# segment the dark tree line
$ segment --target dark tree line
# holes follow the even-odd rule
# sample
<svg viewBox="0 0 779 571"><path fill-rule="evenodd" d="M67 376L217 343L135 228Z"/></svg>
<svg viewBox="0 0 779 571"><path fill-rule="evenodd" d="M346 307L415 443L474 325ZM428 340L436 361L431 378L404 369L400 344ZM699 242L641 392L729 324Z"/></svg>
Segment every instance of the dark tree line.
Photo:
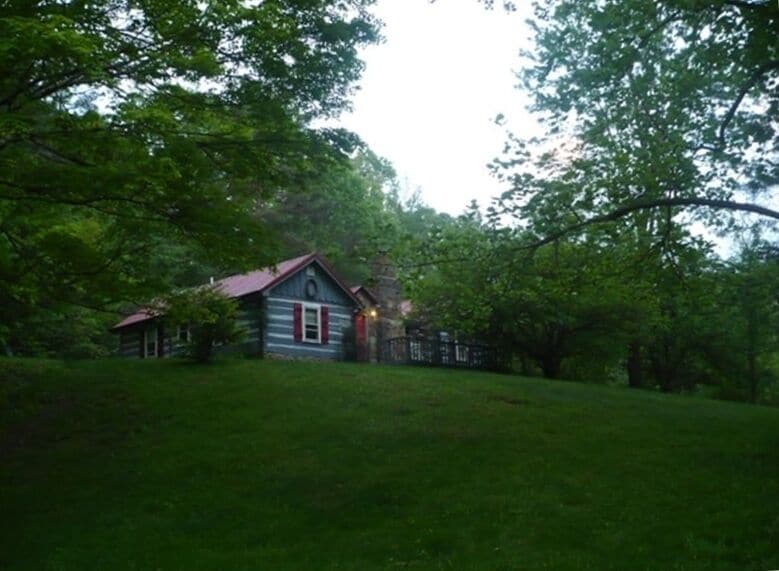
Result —
<svg viewBox="0 0 779 571"><path fill-rule="evenodd" d="M769 243L754 234L740 245L740 250L724 261L702 240L678 228L669 239L642 253L615 239L615 232L595 227L575 239L560 240L528 250L529 232L502 228L474 213L458 218L420 246L417 261L406 267L406 283L422 318L464 340L476 340L497 346L523 374L597 382L613 382L637 388L655 388L667 392L694 391L705 387L726 399L775 401L779 367L779 258Z"/></svg>

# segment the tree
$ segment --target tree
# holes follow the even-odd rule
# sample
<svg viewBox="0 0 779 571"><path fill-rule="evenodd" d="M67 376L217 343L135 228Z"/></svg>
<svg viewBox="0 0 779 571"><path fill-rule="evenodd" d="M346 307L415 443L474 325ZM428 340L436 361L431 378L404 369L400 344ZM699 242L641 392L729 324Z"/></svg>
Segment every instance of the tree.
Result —
<svg viewBox="0 0 779 571"><path fill-rule="evenodd" d="M550 234L580 228L589 221L602 222L626 218L629 227L649 229L660 234L683 208L706 206L720 211L706 220L722 226L730 222L720 209L757 210L757 205L738 201L744 195L753 200L779 180L779 133L776 119L779 106L779 42L776 34L779 12L775 2L742 0L695 1L667 0L647 3L640 0L592 2L550 1L535 2L535 46L520 79L535 99L534 109L544 117L549 139L569 141L569 153L547 153L530 157L526 142L514 138L510 155L496 162L495 168L515 186L504 198L518 210L531 195L535 200L531 208L560 214L554 225L536 229ZM759 213L779 218L777 211L762 207Z"/></svg>
<svg viewBox="0 0 779 571"><path fill-rule="evenodd" d="M419 266L411 297L433 323L444 329L497 346L503 354L520 359L527 373L534 364L547 378L557 378L564 374L570 377L584 377L580 369L587 368L587 373L604 373L606 366L618 363L635 322L641 315L641 289L625 278L613 259L605 256L597 244L560 243L518 256L511 253L524 238L522 234L485 224L475 209L430 239L422 257L433 261L432 265Z"/></svg>
<svg viewBox="0 0 779 571"><path fill-rule="evenodd" d="M331 117L344 107L362 67L357 48L378 38L378 22L368 13L373 0L288 0L207 2L160 0L119 2L5 2L0 9L0 226L0 321L12 328L40 306L80 305L105 309L122 300L138 301L169 287L168 272L154 272L161 250L171 257L164 266L171 269L187 258L232 268L275 262L278 249L268 228L254 213L258 205L282 190L307 188L319 173L344 162L357 142L349 133L312 126L317 119Z"/></svg>
<svg viewBox="0 0 779 571"><path fill-rule="evenodd" d="M770 375L765 364L765 358L779 349L777 342L777 331L779 331L779 267L772 257L770 248L760 238L758 234L743 246L739 256L731 265L727 283L728 289L728 300L737 310L730 324L734 337L733 347L739 358L734 367L738 378L745 379L748 398L751 402L756 402L759 398L762 381Z"/></svg>
<svg viewBox="0 0 779 571"><path fill-rule="evenodd" d="M419 243L454 221L449 215L438 212L424 203L419 188L406 197L393 166L387 159L378 156L367 148L361 148L348 163L321 173L318 179L316 192L283 191L259 208L259 215L267 225L273 227L282 243L282 256L292 256L304 251L316 250L323 253L342 275L351 282L371 285L371 264L380 252L387 252L393 260L401 265L415 260Z"/></svg>
<svg viewBox="0 0 779 571"><path fill-rule="evenodd" d="M240 339L244 333L237 323L239 307L236 299L227 297L215 287L199 287L171 294L161 303L165 307L166 321L174 327L186 327L189 331L189 340L186 346L186 354L197 362L204 363L211 360L214 348L219 345L232 343Z"/></svg>
<svg viewBox="0 0 779 571"><path fill-rule="evenodd" d="M503 275L495 292L497 308L493 328L509 339L517 351L535 361L546 378L559 378L567 361L577 358L581 366L584 362L616 363L622 355L630 318L629 292L619 280L610 278L602 272L596 259L597 253L575 245L563 244L537 252L520 267L515 267ZM578 372L569 368L567 377L579 377Z"/></svg>
<svg viewBox="0 0 779 571"><path fill-rule="evenodd" d="M779 45L776 34L779 12L773 2L745 0L705 2L683 0L576 2L572 0L540 0L534 3L534 47L527 54L519 79L534 99L533 108L547 129L539 140L510 136L506 154L493 164L494 172L511 186L496 206L498 213L515 215L528 230L523 250L561 241L588 243L596 225L604 227L596 232L619 244L627 259L640 260L643 277L637 279L652 291L651 306L655 308L635 330L626 358L631 386L642 385L644 372L667 391L689 386L706 377L702 369L719 367L714 350L728 337L711 326L724 323L710 314L716 308L720 316L732 314L711 295L695 296L691 293L725 292L721 273L713 270L706 242L689 235L690 223L697 219L726 230L736 222L723 212L739 210L779 219L778 211L756 204L761 194L779 179L777 116L779 109Z"/></svg>
<svg viewBox="0 0 779 571"><path fill-rule="evenodd" d="M355 283L364 283L369 276L369 263L380 250L390 249L397 243L400 233L389 188L395 183L395 172L391 164L367 149L362 149L349 162L324 172L319 176L316 191L301 192L297 189L282 191L260 208L259 217L276 232L282 245L282 257L290 257L304 251L320 251L339 270L339 274Z"/></svg>

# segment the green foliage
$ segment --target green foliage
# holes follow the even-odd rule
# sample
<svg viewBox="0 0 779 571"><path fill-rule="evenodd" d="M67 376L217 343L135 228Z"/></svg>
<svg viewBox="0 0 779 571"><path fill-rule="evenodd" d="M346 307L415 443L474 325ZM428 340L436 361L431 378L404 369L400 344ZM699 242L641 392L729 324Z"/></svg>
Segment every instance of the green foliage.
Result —
<svg viewBox="0 0 779 571"><path fill-rule="evenodd" d="M548 203L547 215L557 210L562 224L590 212L603 212L636 199L683 197L729 198L739 189L761 194L779 179L775 159L779 144L779 132L771 118L779 112L779 92L774 88L779 70L779 43L776 36L779 14L775 4L767 0L751 2L728 1L710 2L619 0L592 2L542 0L535 2L534 47L526 55L520 80L534 99L534 109L546 120L546 154L530 141L515 140L511 154L495 166L514 182L514 198L533 196L532 211ZM654 231L663 232L662 213L630 216L631 227L643 227L654 219ZM707 220L723 225L729 220L719 212ZM528 162L535 162L535 168L525 168Z"/></svg>
<svg viewBox="0 0 779 571"><path fill-rule="evenodd" d="M187 327L190 332L190 339L186 346L186 354L197 362L205 363L211 360L215 346L232 343L240 339L244 333L237 322L239 306L236 299L228 297L213 287L200 287L171 294L164 300L165 318L170 325L176 327Z"/></svg>
<svg viewBox="0 0 779 571"><path fill-rule="evenodd" d="M115 336L108 331L116 321L114 314L93 311L88 309L64 305L37 308L20 316L14 327L9 328L5 338L0 333L0 348L4 344L6 349L19 356L42 356L72 358L95 358L107 356L116 343Z"/></svg>
<svg viewBox="0 0 779 571"><path fill-rule="evenodd" d="M363 66L357 55L359 47L377 40L379 24L369 12L372 0L327 1L203 2L168 0L121 2L4 3L0 11L0 224L0 321L9 340L29 313L43 307L71 305L112 310L118 302L140 302L178 285L176 268L191 264L234 270L266 265L277 261L280 249L267 225L254 212L279 193L314 188L321 173L342 166L358 142L353 135L339 130L312 127L316 120L332 117L344 108Z"/></svg>
<svg viewBox="0 0 779 571"><path fill-rule="evenodd" d="M369 283L371 276L371 263L380 252L389 252L394 260L402 264L414 251L415 244L437 228L450 222L451 218L425 205L417 192L404 199L393 167L389 162L364 148L353 157L349 164L320 173L316 192L284 191L260 209L259 215L278 235L283 245L283 257L296 255L304 251L320 251L350 283Z"/></svg>
<svg viewBox="0 0 779 571"><path fill-rule="evenodd" d="M728 326L733 338L732 346L734 358L731 369L738 372L732 382L752 403L761 399L763 394L771 391L769 386L775 382L777 372L770 370L771 357L779 353L779 265L771 248L756 235L744 245L739 256L731 265L727 281L726 298L733 308L733 315Z"/></svg>
<svg viewBox="0 0 779 571"><path fill-rule="evenodd" d="M588 249L605 258L600 271L574 262L570 269L578 279L610 287L615 275L623 275L622 290L632 315L628 322L594 334L593 342L623 348L630 386L656 386L666 391L693 390L704 382L756 400L765 355L777 351L773 311L776 295L767 288L765 259L759 269L739 263L730 268L715 258L708 243L691 232L693 222L702 221L734 236L739 223L722 211L684 212L678 207L648 208L609 218L609 225L589 227L585 221L610 215L626 205L677 199L758 200L779 178L777 169L779 93L775 88L779 69L779 45L776 34L779 14L774 3L730 1L710 2L615 0L593 2L539 0L534 3L534 46L525 53L520 78L545 129L542 137L531 139L510 135L505 154L493 163L493 171L509 187L493 207L493 216L515 216L524 244L531 245L572 227L582 232L546 246ZM572 356L579 362L582 354L609 369L613 363L586 349ZM541 324L557 303L533 319ZM554 292L555 280L543 280ZM588 307L586 295L579 310Z"/></svg>
<svg viewBox="0 0 779 571"><path fill-rule="evenodd" d="M638 319L646 313L645 292L620 274L624 271L596 244L559 243L533 252L520 250L524 235L484 225L475 210L430 239L419 260L429 259L435 263L422 266L409 282L414 300L426 319L449 331L498 346L505 355L520 358L526 371L531 362L549 377L559 377L564 360L578 356L586 356L606 364L617 359Z"/></svg>
<svg viewBox="0 0 779 571"><path fill-rule="evenodd" d="M474 210L419 244L416 267L406 279L419 319L442 329L497 346L525 373L589 381L597 379L672 392L696 392L703 384L718 387L721 394L753 401L770 400L772 378L771 357L779 352L777 309L779 282L775 251L761 241L747 247L739 262L725 263L712 254L703 242L676 228L666 239L642 247L638 241L613 240L609 230L592 228L574 239L560 240L537 249L533 232L497 228L488 216L487 223Z"/></svg>
<svg viewBox="0 0 779 571"><path fill-rule="evenodd" d="M390 164L367 149L363 149L348 163L317 175L317 189L301 192L299 188L280 192L274 200L265 204L259 211L260 218L277 233L283 249L281 258L294 256L306 251L317 251L323 254L348 281L362 284L369 276L368 264L381 248L390 248L397 240L398 231L391 208L391 198L387 191L395 182L395 172Z"/></svg>
<svg viewBox="0 0 779 571"><path fill-rule="evenodd" d="M523 217L536 239L620 211L620 207L666 200L756 200L779 181L776 157L779 150L779 132L773 119L779 112L779 92L775 88L779 70L779 43L776 39L779 12L769 0L704 2L621 0L591 2L539 0L534 3L534 47L525 54L520 81L534 101L532 107L546 129L542 138L526 139L510 134L504 155L493 163L494 172L509 185L497 208L501 212ZM679 226L688 227L695 218L727 231L738 225L724 210L681 213L680 206L631 211L610 222L612 235L634 242L639 250L648 249L655 240L674 241Z"/></svg>

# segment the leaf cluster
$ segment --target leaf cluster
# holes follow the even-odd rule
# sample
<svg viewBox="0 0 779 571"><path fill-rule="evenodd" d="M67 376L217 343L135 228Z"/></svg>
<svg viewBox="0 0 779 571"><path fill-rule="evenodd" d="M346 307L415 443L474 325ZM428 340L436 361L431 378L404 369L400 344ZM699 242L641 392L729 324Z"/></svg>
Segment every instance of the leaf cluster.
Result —
<svg viewBox="0 0 779 571"><path fill-rule="evenodd" d="M207 362L212 359L214 348L219 345L237 342L245 333L237 323L239 307L236 299L228 297L215 287L200 287L177 292L170 295L161 302L165 309L165 320L171 327L183 327L188 329L190 338L186 345L186 354L197 362Z"/></svg>

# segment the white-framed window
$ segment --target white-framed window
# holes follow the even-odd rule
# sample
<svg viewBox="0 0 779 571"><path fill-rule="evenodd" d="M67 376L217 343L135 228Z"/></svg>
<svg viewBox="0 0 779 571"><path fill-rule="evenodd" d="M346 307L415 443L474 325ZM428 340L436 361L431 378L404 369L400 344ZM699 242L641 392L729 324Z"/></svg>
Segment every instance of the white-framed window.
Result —
<svg viewBox="0 0 779 571"><path fill-rule="evenodd" d="M409 356L410 360L415 361L422 361L422 345L420 341L416 339L409 340Z"/></svg>
<svg viewBox="0 0 779 571"><path fill-rule="evenodd" d="M321 344L321 306L317 304L303 304L302 311L303 341L309 343Z"/></svg>
<svg viewBox="0 0 779 571"><path fill-rule="evenodd" d="M190 340L190 326L187 322L186 324L181 324L177 326L177 341L180 343L188 343Z"/></svg>
<svg viewBox="0 0 779 571"><path fill-rule="evenodd" d="M158 357L158 331L156 326L153 327L146 329L144 332L144 357L148 358Z"/></svg>
<svg viewBox="0 0 779 571"><path fill-rule="evenodd" d="M464 363L468 362L469 358L469 348L457 342L456 346L456 361L459 363Z"/></svg>
<svg viewBox="0 0 779 571"><path fill-rule="evenodd" d="M455 355L457 363L467 363L469 360L469 353L470 349L467 345L463 345L458 338L457 332L455 332L454 340L456 344L455 346L456 350L456 355Z"/></svg>

